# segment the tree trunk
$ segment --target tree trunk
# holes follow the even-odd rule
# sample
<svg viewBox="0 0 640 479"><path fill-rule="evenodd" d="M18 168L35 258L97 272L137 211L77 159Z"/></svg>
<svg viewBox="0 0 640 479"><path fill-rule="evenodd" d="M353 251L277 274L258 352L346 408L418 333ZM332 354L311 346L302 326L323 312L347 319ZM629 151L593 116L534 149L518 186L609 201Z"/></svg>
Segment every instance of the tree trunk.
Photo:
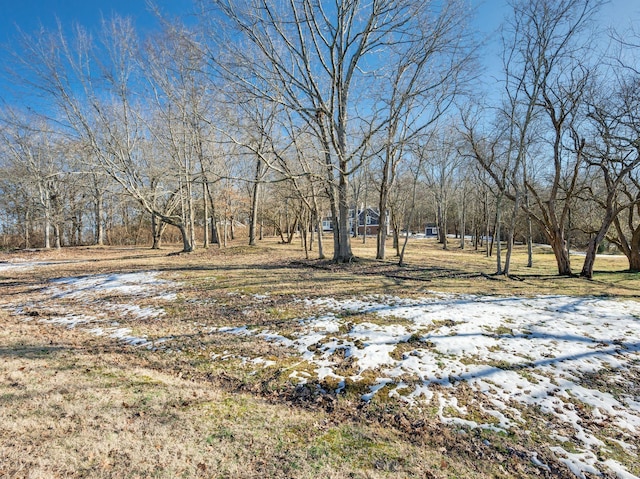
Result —
<svg viewBox="0 0 640 479"><path fill-rule="evenodd" d="M598 240L598 235L594 235L590 240L587 247L586 252L585 258L581 272L580 276L588 279L592 279L593 275L593 270L596 257L597 249L602 239Z"/></svg>
<svg viewBox="0 0 640 479"><path fill-rule="evenodd" d="M31 225L30 216L30 211L27 207L27 209L24 216L25 221L24 222L24 235L25 249L29 249L30 247L30 229Z"/></svg>
<svg viewBox="0 0 640 479"><path fill-rule="evenodd" d="M387 194L381 191L379 202L379 212L380 216L379 223L379 227L376 238L376 259L382 260L385 258L386 248L386 241L388 226L388 198Z"/></svg>
<svg viewBox="0 0 640 479"><path fill-rule="evenodd" d="M249 232L249 246L256 246L256 227L258 219L258 210L260 187L260 181L263 175L263 167L261 158L257 158L256 163L254 179L251 194L251 206Z"/></svg>
<svg viewBox="0 0 640 479"><path fill-rule="evenodd" d="M287 244L291 244L297 228L298 228L299 221L299 217L297 215L294 219L293 225L289 229L289 225L287 222L287 237L286 242Z"/></svg>
<svg viewBox="0 0 640 479"><path fill-rule="evenodd" d="M188 235L188 250L185 249L184 252L190 252L194 250L196 246L195 221L195 213L193 193L193 186L190 174L187 174L185 178L185 183L187 192L186 211L186 231Z"/></svg>
<svg viewBox="0 0 640 479"><path fill-rule="evenodd" d="M556 258L558 270L558 274L562 276L572 276L569 252L562 232L558 231L553 238L548 238Z"/></svg>
<svg viewBox="0 0 640 479"><path fill-rule="evenodd" d="M249 246L256 246L256 227L258 219L258 201L259 189L260 183L256 180L253 185L252 191L251 204L251 210L249 230Z"/></svg>
<svg viewBox="0 0 640 479"><path fill-rule="evenodd" d="M187 232L187 228L182 224L180 224L175 226L179 227L178 228L182 237L183 244L183 248L182 252L187 253L191 252L193 251L193 247L190 241L190 235L188 230Z"/></svg>
<svg viewBox="0 0 640 479"><path fill-rule="evenodd" d="M495 244L497 223L494 223L494 228L492 233L490 233L491 241L487 240L488 250L488 255L490 258L493 254L493 249Z"/></svg>
<svg viewBox="0 0 640 479"><path fill-rule="evenodd" d="M161 243L162 228L161 226L162 222L158 220L157 216L154 214L151 215L152 242L151 249L160 249Z"/></svg>
<svg viewBox="0 0 640 479"><path fill-rule="evenodd" d="M532 269L533 265L533 241L532 222L531 217L528 213L526 216L527 232L527 267ZM526 211L529 211L530 207L528 194L525 194L525 203Z"/></svg>
<svg viewBox="0 0 640 479"><path fill-rule="evenodd" d="M215 201L212 189L208 181L205 180L206 190L207 195L209 199L211 224L211 242L218 245L220 248L221 244L217 226L217 217L216 212Z"/></svg>
<svg viewBox="0 0 640 479"><path fill-rule="evenodd" d="M403 244L401 250L399 254L399 258L398 265L402 267L405 265L404 261L404 257L409 237L409 228L407 227L406 231L405 229L405 234Z"/></svg>
<svg viewBox="0 0 640 479"><path fill-rule="evenodd" d="M217 225L217 219L216 217L213 213L210 218L211 224L211 240L213 244L217 244L219 248L220 246L220 240Z"/></svg>
<svg viewBox="0 0 640 479"><path fill-rule="evenodd" d="M517 223L517 216L519 211L520 205L520 194L519 190L516 190L515 195L515 199L507 236L507 251L505 261L504 272L503 272L505 276L509 276L510 272L510 267L514 244L514 240Z"/></svg>
<svg viewBox="0 0 640 479"><path fill-rule="evenodd" d="M396 256L399 257L400 255L400 246L399 235L400 227L396 212L392 210L391 216L393 228L393 247L396 251Z"/></svg>
<svg viewBox="0 0 640 479"><path fill-rule="evenodd" d="M489 241L490 233L490 220L488 200L488 192L485 191L484 205L485 225L485 231L486 253L486 257L490 257L492 252L491 249L493 243Z"/></svg>
<svg viewBox="0 0 640 479"><path fill-rule="evenodd" d="M209 248L209 229L207 224L209 217L209 209L208 205L209 205L207 192L208 188L207 182L203 175L203 195L202 199L203 203L203 214L202 216L204 224L203 233L203 248Z"/></svg>
<svg viewBox="0 0 640 479"><path fill-rule="evenodd" d="M323 240L323 231L322 216L319 210L315 190L312 190L313 194L312 198L317 231L318 240L318 259L325 259Z"/></svg>
<svg viewBox="0 0 640 479"><path fill-rule="evenodd" d="M411 204L407 215L406 216L405 233L405 237L403 245L399 257L399 266L404 266L404 258L408 241L410 234L410 227L412 222L415 209L417 192L417 188L418 178L417 173L414 179L412 191Z"/></svg>
<svg viewBox="0 0 640 479"><path fill-rule="evenodd" d="M460 247L463 251L465 248L466 222L466 187L463 191L462 205L461 218L461 236Z"/></svg>
<svg viewBox="0 0 640 479"><path fill-rule="evenodd" d="M103 206L104 198L102 192L96 190L95 207L95 244L100 246L104 245L104 225L102 220L103 212Z"/></svg>
<svg viewBox="0 0 640 479"><path fill-rule="evenodd" d="M630 245L630 253L628 257L629 263L629 270L632 272L640 272L640 226L633 233Z"/></svg>
<svg viewBox="0 0 640 479"><path fill-rule="evenodd" d="M501 195L496 198L496 218L494 240L496 247L496 275L500 275L504 273L502 266L501 249L501 215L502 197Z"/></svg>
<svg viewBox="0 0 640 479"><path fill-rule="evenodd" d="M325 259L323 240L323 232L322 217L318 214L316 219L317 223L317 227L318 231L317 235L318 249L318 259Z"/></svg>
<svg viewBox="0 0 640 479"><path fill-rule="evenodd" d="M363 240L363 244L366 244L367 233L368 207L368 184L366 170L365 168L365 173L364 177L365 177L364 200L364 217ZM380 227L380 219L378 222L378 227ZM359 222L359 216L358 219Z"/></svg>
<svg viewBox="0 0 640 479"><path fill-rule="evenodd" d="M60 249L62 245L61 236L61 228L60 224L56 222L53 226L54 234L54 241L55 247L56 249Z"/></svg>
<svg viewBox="0 0 640 479"><path fill-rule="evenodd" d="M438 242L444 245L446 241L446 232L444 232L443 223L442 204L440 200L436 197L436 219L438 227ZM446 245L445 247L442 249L446 249Z"/></svg>
<svg viewBox="0 0 640 479"><path fill-rule="evenodd" d="M50 234L51 230L51 223L50 212L48 208L45 209L44 233L44 248L46 249L50 249L51 247L51 238Z"/></svg>
<svg viewBox="0 0 640 479"><path fill-rule="evenodd" d="M309 250L310 250L308 238L311 220L306 211L301 214L305 217L301 221L301 230L302 242L305 254L305 259L309 260Z"/></svg>
<svg viewBox="0 0 640 479"><path fill-rule="evenodd" d="M448 250L448 238L447 234L448 228L447 219L446 204L442 204L442 210L441 215L442 213L441 222L442 220L441 241L443 246L443 250Z"/></svg>
<svg viewBox="0 0 640 479"><path fill-rule="evenodd" d="M82 213L80 213L76 219L75 226L76 245L82 245L83 243L83 239L82 234L83 228Z"/></svg>
<svg viewBox="0 0 640 479"><path fill-rule="evenodd" d="M282 245L283 244L287 244L285 243L287 242L284 236L284 231L279 221L277 224L275 224L276 233L280 236Z"/></svg>
<svg viewBox="0 0 640 479"><path fill-rule="evenodd" d="M614 216L613 209L612 207L607 209L605 216L602 221L600 229L594 237L590 239L586 252L586 254L580 276L585 278L592 279L593 275L593 270L597 252L599 246L604 239L608 230L613 222Z"/></svg>
<svg viewBox="0 0 640 479"><path fill-rule="evenodd" d="M350 262L353 258L351 247L349 229L349 215L348 192L348 181L345 173L340 173L339 177L338 196L338 217L337 248L334 252L334 261L341 263ZM346 165L343 165L344 169L342 171L346 170Z"/></svg>
<svg viewBox="0 0 640 479"><path fill-rule="evenodd" d="M514 229L510 228L507 235L507 250L505 258L505 263L503 273L505 276L509 276L510 272L510 266L513 252L514 244Z"/></svg>

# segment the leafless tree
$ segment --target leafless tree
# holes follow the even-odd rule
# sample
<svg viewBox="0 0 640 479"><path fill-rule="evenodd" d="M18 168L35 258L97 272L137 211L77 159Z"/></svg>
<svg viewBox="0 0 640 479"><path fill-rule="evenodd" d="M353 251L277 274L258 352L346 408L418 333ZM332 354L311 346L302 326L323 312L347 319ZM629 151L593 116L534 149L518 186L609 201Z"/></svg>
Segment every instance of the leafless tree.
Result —
<svg viewBox="0 0 640 479"><path fill-rule="evenodd" d="M2 119L3 126L0 130L0 146L8 166L22 179L35 194L37 203L42 214L43 222L42 227L44 248L61 247L61 219L60 215L62 190L61 179L64 173L64 155L60 136L56 134L48 123L36 118L20 115L14 111L6 110Z"/></svg>
<svg viewBox="0 0 640 479"><path fill-rule="evenodd" d="M638 195L638 176L640 168L640 123L638 115L639 107L640 79L634 75L630 78L626 75L618 79L619 85L617 89L601 96L600 102L593 101L589 115L594 124L594 137L588 146L586 158L589 169L593 170L595 179L589 189L589 198L600 207L600 216L593 231L588 245L581 275L588 278L592 277L598 247L607 234L611 226L615 225L616 230L615 241L629 259L631 271L640 269L640 254L638 250L640 234L634 223L634 217L640 203ZM620 217L625 210L627 212L626 235ZM600 191L595 190L600 185Z"/></svg>
<svg viewBox="0 0 640 479"><path fill-rule="evenodd" d="M515 213L522 206L544 233L555 254L559 275L572 275L567 234L572 201L583 186L585 159L583 138L577 133L585 114L586 94L593 75L593 67L588 62L588 38L586 34L591 19L602 2L595 0L547 0L513 1L512 27L505 45L505 55L507 106L503 111L507 118L506 136L507 146L505 152L512 175L502 178L491 168L487 169L499 188L515 205L510 236L515 226ZM535 131L537 164L526 163L530 140ZM480 163L486 168L489 164L486 159ZM522 204L523 191L528 199Z"/></svg>
<svg viewBox="0 0 640 479"><path fill-rule="evenodd" d="M436 218L438 225L438 241L443 245L443 249L448 249L448 240L447 235L449 227L448 218L451 197L453 196L454 186L456 182L459 168L463 161L463 157L459 152L457 147L458 137L456 130L450 125L446 125L433 132L429 137L429 141L421 144L419 156L424 158L420 166L424 169L424 179L433 195L436 208Z"/></svg>
<svg viewBox="0 0 640 479"><path fill-rule="evenodd" d="M352 257L349 227L349 179L362 163L363 155L372 137L389 125L389 115L383 112L389 105L379 104L371 93L386 86L389 80L388 72L398 71L406 83L417 72L417 79L424 70L422 66L402 72L396 66L416 45L416 32L423 32L427 16L430 4L405 0L398 1L380 0L365 2L341 0L330 6L313 0L258 0L239 4L225 0L213 0L214 12L209 18L225 18L228 25L235 27L234 32L219 40L231 49L218 63L226 74L230 75L239 83L247 84L254 95L281 105L301 124L314 134L321 152L325 171L326 188L334 221L334 260L339 262L350 261ZM224 27L217 26L218 31L224 31Z"/></svg>
<svg viewBox="0 0 640 479"><path fill-rule="evenodd" d="M25 52L16 59L21 68L28 70L27 78L31 85L49 96L64 118L65 133L89 148L94 164L88 166L102 169L150 214L179 229L183 238L183 251L192 250L192 241L182 214L175 206L183 197L183 191L188 185L172 175L161 174L163 183L156 174L160 169L158 158L151 155L149 133L145 128L149 121L141 116L148 111L147 102L131 89L139 87L144 77L140 69L138 40L130 19L115 17L104 22L99 43L93 41L91 35L79 26L73 39L67 38L61 27L56 32L45 32L37 38L25 37ZM164 195L164 201L158 201L158 195Z"/></svg>
<svg viewBox="0 0 640 479"><path fill-rule="evenodd" d="M387 67L388 87L381 90L378 101L384 105L380 112L385 118L386 124L379 141L381 145L378 183L380 224L377 237L377 259L384 259L387 225L389 193L394 183L399 162L407 156L407 145L435 124L440 117L447 111L469 77L469 71L473 58L469 42L471 35L462 32L469 32L467 10L461 1L444 1L440 8L434 8L426 1L422 9L416 13L420 18L409 44L390 48L392 59Z"/></svg>

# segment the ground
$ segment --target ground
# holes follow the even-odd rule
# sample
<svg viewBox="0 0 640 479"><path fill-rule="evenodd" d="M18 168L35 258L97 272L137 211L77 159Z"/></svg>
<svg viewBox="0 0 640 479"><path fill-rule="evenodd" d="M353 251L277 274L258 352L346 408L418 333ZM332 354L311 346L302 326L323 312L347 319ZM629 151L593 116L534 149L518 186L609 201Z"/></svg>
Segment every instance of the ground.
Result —
<svg viewBox="0 0 640 479"><path fill-rule="evenodd" d="M515 256L514 280L490 276L494 260L473 249L442 251L433 239L410 242L406 268L374 260L373 242L353 244L360 260L345 266L305 259L298 246L266 241L254 248L238 245L177 255L141 248L65 248L59 251L14 251L0 255L0 477L610 477L631 478L640 476L638 464L640 421L640 275L624 272L624 257L598 257L594 281L553 276L553 255L539 247L533 269L525 268L522 251Z"/></svg>

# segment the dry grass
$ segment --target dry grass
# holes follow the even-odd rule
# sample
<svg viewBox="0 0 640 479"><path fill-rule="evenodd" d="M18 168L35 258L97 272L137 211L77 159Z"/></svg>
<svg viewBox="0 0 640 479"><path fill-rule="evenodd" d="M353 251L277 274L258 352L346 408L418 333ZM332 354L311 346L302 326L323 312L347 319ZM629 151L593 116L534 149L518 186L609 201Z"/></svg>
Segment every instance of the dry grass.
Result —
<svg viewBox="0 0 640 479"><path fill-rule="evenodd" d="M356 393L341 399L317 393L310 388L296 389L286 379L286 365L295 360L286 349L263 341L249 342L203 334L207 327L277 324L282 330L296 330L290 320L309 313L292 298L378 294L416 296L431 290L497 295L578 294L639 297L640 275L621 272L627 263L620 258L598 258L595 280L554 277L554 256L541 251L536 256L534 269L524 268L524 251L517 251L513 272L520 280L490 277L495 261L474 250L442 252L433 241L410 243L405 268L399 268L391 261L375 261L373 240L364 245L354 241L354 252L363 259L349 266L335 266L326 262L306 261L299 246L265 242L262 246L201 250L189 255L167 256L168 250L155 251L139 248L77 248L46 252L17 252L7 256L55 263L30 271L0 272L1 304L28 303L34 320L47 315L42 288L50 278L153 269L182 284L177 301L162 304L168 312L160 321L118 318L121 324L153 339L169 335L180 338L180 351L172 353L129 347L107 338L89 336L81 330L48 325L0 311L0 477L18 478L83 477L432 477L540 477L549 473L533 466L524 451L540 448L533 437L516 432L509 436L493 435L476 430L463 436L439 423L432 409L409 410L394 402L360 403ZM239 360L244 356L277 359L280 368L265 368L257 373ZM229 362L211 362L210 355L229 353ZM554 466L553 477L569 477L566 469Z"/></svg>
<svg viewBox="0 0 640 479"><path fill-rule="evenodd" d="M19 322L3 314L0 338L0 413L0 477L52 478L57 477L351 477L409 477L419 474L432 477L463 476L471 476L473 468L468 458L460 461L437 449L422 447L421 442L407 441L403 433L366 420L344 422L342 417L327 413L324 408L305 408L229 388L203 378L184 379L194 373L183 363L179 374L167 359L116 346L71 330L50 329L35 323Z"/></svg>

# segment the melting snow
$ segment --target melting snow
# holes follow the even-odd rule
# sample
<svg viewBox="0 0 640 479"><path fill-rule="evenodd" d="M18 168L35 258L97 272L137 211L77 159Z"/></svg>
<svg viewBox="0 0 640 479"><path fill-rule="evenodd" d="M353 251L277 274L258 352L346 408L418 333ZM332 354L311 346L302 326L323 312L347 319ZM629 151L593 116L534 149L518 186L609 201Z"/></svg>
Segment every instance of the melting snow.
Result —
<svg viewBox="0 0 640 479"><path fill-rule="evenodd" d="M375 377L363 399L368 401L383 393L414 405L435 402L442 422L467 427L503 431L527 426L518 406L532 406L549 417L550 437L555 442L549 449L580 478L590 474L600 475L606 468L622 479L635 478L615 459L599 460L600 452L615 446L630 456L638 457L640 428L640 395L625 375L637 382L640 359L640 303L589 297L545 296L530 298L505 298L434 293L419 300L377 295L341 301L331 298L301 301L319 314L298 321L296 333L242 326L209 329L210 334L231 334L251 338L257 337L292 349L300 358L300 371L291 366L289 378L299 384L330 379L340 393L352 383ZM128 304L126 297L174 300L173 283L160 279L155 271L57 279L44 292L52 300L75 300L83 306L82 313L52 314L39 321L83 329L91 334L107 336L134 346L157 349L172 338L148 339L113 321L112 315L137 319L161 318L164 309ZM232 355L225 351L222 355L211 355L212 360L240 359L244 363L266 367L278 365L272 360ZM468 404L460 404L455 392L461 383L476 391ZM0 272L14 268L32 268L35 264L0 263ZM549 469L534 453L530 461L541 469ZM367 321L361 322L351 317L355 313L367 313ZM28 305L18 305L15 312L28 315ZM253 295L257 304L267 299L269 295ZM599 390L589 381L608 382ZM469 407L484 413L471 417ZM572 449L562 445L574 441ZM307 370L309 363L315 368L312 373Z"/></svg>
<svg viewBox="0 0 640 479"><path fill-rule="evenodd" d="M305 301L305 305L325 312L320 316L299 320L302 330L289 339L276 331L241 328L220 328L219 332L260 337L297 350L303 360L314 365L316 378L321 381L331 377L338 381L337 393L344 389L346 381L361 381L365 372L374 372L377 378L363 399L369 400L383 391L412 404L437 398L442 422L474 428L479 427L498 431L521 427L525 422L513 402L536 407L572 431L584 451L569 453L559 445L551 450L580 478L586 473L599 474L598 467L606 466L622 478L635 477L610 458L605 464L597 458L597 451L607 446L602 430L605 425L618 431L617 443L632 456L638 454L638 436L640 432L640 397L622 391L614 394L589 387L588 378L609 371L638 373L633 368L640 359L640 303L588 297L542 296L531 298L504 298L437 294L433 297L416 300L379 296L341 301L331 298ZM467 409L456 404L455 385L463 381L478 393L474 406L493 419L485 424L466 419ZM352 313L370 313L379 320L352 324L349 319ZM351 375L338 374L344 360L350 361ZM311 379L294 370L290 377L303 383ZM531 460L544 470L544 465L535 457ZM392 354L403 343L403 354ZM435 394L432 385L444 385Z"/></svg>
<svg viewBox="0 0 640 479"><path fill-rule="evenodd" d="M48 288L48 292L52 294L54 298L75 298L82 297L87 294L93 295L116 294L131 296L136 296L143 297L152 296L154 292L169 284L169 282L158 278L158 272L137 272L139 273L110 274L96 275L81 277L60 278L52 281L53 286Z"/></svg>
<svg viewBox="0 0 640 479"><path fill-rule="evenodd" d="M130 345L157 349L172 338L162 338L151 341L145 336L135 336L131 328L119 327L119 322L111 320L114 314L118 318L126 317L134 320L157 319L166 314L162 307L143 307L133 304L119 302L131 297L142 298L152 298L158 300L174 300L177 294L165 291L176 284L160 279L157 272L139 272L137 273L109 274L89 276L61 278L51 281L51 285L42 291L50 300L73 299L80 303L83 309L96 309L95 314L78 314L70 309L64 314L56 314L40 319L40 322L65 326L69 328L83 327L86 332L99 336L107 336ZM25 304L14 309L17 314L25 314ZM97 327L96 324L110 323L110 327ZM120 299L113 299L116 295ZM57 305L56 310L61 308Z"/></svg>
<svg viewBox="0 0 640 479"><path fill-rule="evenodd" d="M48 262L37 262L29 261L19 258L14 258L9 261L0 261L0 273L3 272L17 271L24 270L22 271L29 270L41 266L45 266L54 263Z"/></svg>

